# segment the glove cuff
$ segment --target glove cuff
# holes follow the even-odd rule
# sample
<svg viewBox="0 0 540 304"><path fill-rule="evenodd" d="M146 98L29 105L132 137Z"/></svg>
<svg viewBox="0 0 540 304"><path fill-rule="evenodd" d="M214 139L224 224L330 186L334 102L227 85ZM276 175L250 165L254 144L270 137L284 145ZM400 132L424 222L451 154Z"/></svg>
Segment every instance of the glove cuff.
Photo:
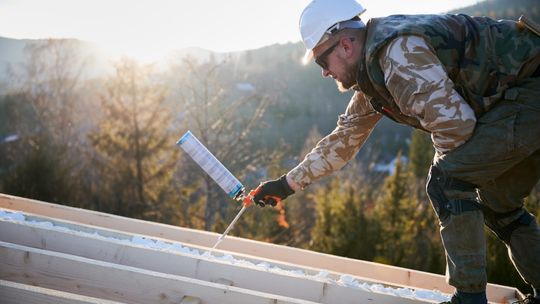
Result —
<svg viewBox="0 0 540 304"><path fill-rule="evenodd" d="M295 192L290 186L288 182L287 181L286 174L280 177L279 180L280 181L287 196L294 194Z"/></svg>

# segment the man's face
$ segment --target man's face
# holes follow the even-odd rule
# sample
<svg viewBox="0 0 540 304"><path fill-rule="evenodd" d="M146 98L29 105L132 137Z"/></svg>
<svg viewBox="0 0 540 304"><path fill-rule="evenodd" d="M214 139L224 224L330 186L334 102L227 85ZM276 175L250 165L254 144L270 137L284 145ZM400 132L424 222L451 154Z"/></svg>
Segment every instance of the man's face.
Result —
<svg viewBox="0 0 540 304"><path fill-rule="evenodd" d="M353 38L343 37L336 41L327 41L314 49L314 55L316 63L321 67L323 77L332 77L335 81L340 92L346 92L356 85L357 73L357 62L351 60L347 52L347 48L352 46Z"/></svg>

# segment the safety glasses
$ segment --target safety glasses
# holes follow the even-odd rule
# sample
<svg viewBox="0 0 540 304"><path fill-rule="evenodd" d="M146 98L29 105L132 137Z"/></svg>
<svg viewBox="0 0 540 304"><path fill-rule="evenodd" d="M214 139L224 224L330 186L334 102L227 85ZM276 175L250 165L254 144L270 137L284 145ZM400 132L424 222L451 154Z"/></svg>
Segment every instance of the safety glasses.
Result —
<svg viewBox="0 0 540 304"><path fill-rule="evenodd" d="M340 40L339 40L326 50L320 55L319 56L315 58L315 62L324 70L328 70L328 67L327 58L340 43ZM354 41L356 39L353 37L347 37L352 41Z"/></svg>
<svg viewBox="0 0 540 304"><path fill-rule="evenodd" d="M335 43L329 48L322 53L322 54L315 58L315 62L324 70L326 70L328 69L328 65L326 61L327 57L332 53L335 48L339 45L340 41L338 41Z"/></svg>

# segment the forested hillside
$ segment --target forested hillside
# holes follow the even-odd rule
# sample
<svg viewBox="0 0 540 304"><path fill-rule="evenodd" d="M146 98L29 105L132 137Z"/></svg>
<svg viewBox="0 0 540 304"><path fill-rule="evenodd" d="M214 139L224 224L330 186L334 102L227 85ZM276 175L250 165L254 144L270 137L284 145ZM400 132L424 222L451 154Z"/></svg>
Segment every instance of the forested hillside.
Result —
<svg viewBox="0 0 540 304"><path fill-rule="evenodd" d="M482 1L472 6L451 11L450 13L462 13L475 16L486 16L495 19L504 19L517 20L521 15L525 15L537 22L540 21L540 2L536 0L515 0L511 1L505 0L485 0L487 1Z"/></svg>
<svg viewBox="0 0 540 304"><path fill-rule="evenodd" d="M10 39L1 39L2 62L9 62L9 55L23 60L19 63L12 62L0 87L0 192L193 228L222 232L238 211L238 204L227 197L222 190L174 143L189 129L250 189L267 179L278 177L294 167L319 139L334 128L339 114L344 111L351 94L339 94L332 79L323 79L317 65L302 66L300 60L304 51L301 43L280 44L238 53L209 55L209 61L191 56L174 56L156 65L143 64L128 58L109 63L91 55L86 44L76 40L41 40L23 44L20 40L8 47ZM250 208L230 234L355 258L375 261L444 274L444 256L439 237L438 224L424 191L425 178L433 153L429 135L394 123L385 118L379 124L357 157L341 171L294 195L276 208ZM523 12L538 20L540 4L536 0L488 1L452 12L515 19ZM506 257L506 248L489 233L489 281L526 289ZM540 190L536 189L526 203L530 211L540 216ZM394 159L388 171L380 169Z"/></svg>

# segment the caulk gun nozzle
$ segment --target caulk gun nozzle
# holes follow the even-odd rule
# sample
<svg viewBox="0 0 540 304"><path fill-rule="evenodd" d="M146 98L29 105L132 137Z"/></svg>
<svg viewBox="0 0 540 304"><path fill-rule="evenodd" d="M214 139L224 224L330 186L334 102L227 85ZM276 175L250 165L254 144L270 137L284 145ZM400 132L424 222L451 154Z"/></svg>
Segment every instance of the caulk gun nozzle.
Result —
<svg viewBox="0 0 540 304"><path fill-rule="evenodd" d="M212 250L216 249L216 248L218 245L222 240L222 239L220 236L212 248Z"/></svg>

